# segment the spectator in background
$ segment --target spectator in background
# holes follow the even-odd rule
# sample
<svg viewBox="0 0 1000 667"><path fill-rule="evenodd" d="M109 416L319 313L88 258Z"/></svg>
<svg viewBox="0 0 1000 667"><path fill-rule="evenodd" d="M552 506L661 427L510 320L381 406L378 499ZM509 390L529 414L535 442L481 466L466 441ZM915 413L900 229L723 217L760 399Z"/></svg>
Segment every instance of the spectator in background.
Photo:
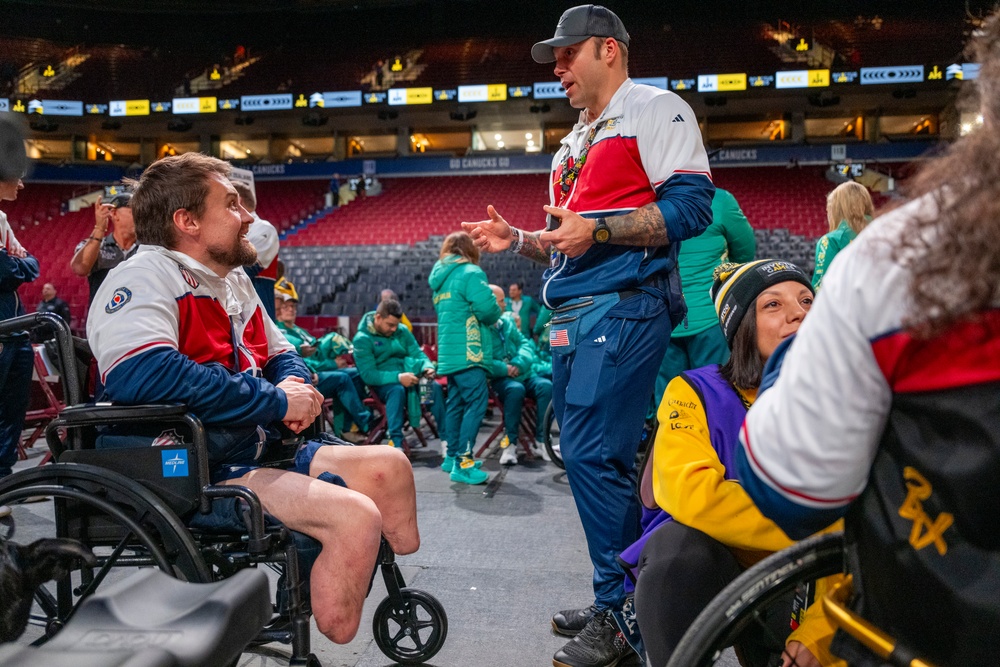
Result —
<svg viewBox="0 0 1000 667"><path fill-rule="evenodd" d="M513 313L505 312L495 324L489 327L493 352L488 369L492 388L503 405L505 433L500 445L502 451L500 461L501 465L515 465L517 461L517 444L525 397L534 398L537 406L536 431L532 451L540 455L544 448L544 428L543 417L552 399L552 380L534 374L535 355L531 338L522 336L516 324ZM503 289L496 285L489 285L497 300L498 307L503 307L505 300Z"/></svg>
<svg viewBox="0 0 1000 667"><path fill-rule="evenodd" d="M325 202L327 208L339 206L340 201L339 196L339 192L341 185L339 174L334 173L329 183L328 190Z"/></svg>
<svg viewBox="0 0 1000 667"><path fill-rule="evenodd" d="M400 301L396 293L391 289L387 288L380 291L380 302L391 301L399 302ZM400 323L412 332L413 328L412 324L403 312L400 317Z"/></svg>
<svg viewBox="0 0 1000 667"><path fill-rule="evenodd" d="M300 355L313 376L313 383L324 397L334 401L335 422L334 427L344 440L357 444L363 441L370 428L371 413L364 405L361 398L364 392L357 369L348 365L348 355L354 350L349 340L334 330L318 339L296 323L298 296L293 283L282 278L275 285L275 309L278 328ZM345 412L357 427L356 432L341 417Z"/></svg>
<svg viewBox="0 0 1000 667"><path fill-rule="evenodd" d="M539 303L531 297L523 294L523 286L521 282L512 282L509 287L509 297L505 301L505 309L515 315L518 328L523 336L528 338L532 337L532 325L531 318L539 314Z"/></svg>
<svg viewBox="0 0 1000 667"><path fill-rule="evenodd" d="M265 310L273 321L277 318L274 310L275 300L274 286L277 279L279 243L277 231L271 223L260 218L255 212L257 204L255 193L241 181L232 183L239 194L241 203L253 217L253 221L247 234L247 238L257 251L257 260L255 264L243 268L251 278L255 290L265 306Z"/></svg>
<svg viewBox="0 0 1000 667"><path fill-rule="evenodd" d="M486 329L500 318L502 311L488 285L485 272L478 266L480 253L471 237L465 232L454 232L444 239L438 260L433 267L428 279L438 320L438 373L448 376L448 397L446 421L443 437L447 442L442 469L449 473L452 481L469 484L480 484L488 481L488 474L479 469L473 458L473 449L480 424L486 412L488 397L486 368L492 356L491 337Z"/></svg>
<svg viewBox="0 0 1000 667"><path fill-rule="evenodd" d="M36 312L45 312L54 313L58 315L69 325L72 319L69 305L65 301L58 297L56 289L52 283L44 283L41 294L43 298L36 308Z"/></svg>
<svg viewBox="0 0 1000 667"><path fill-rule="evenodd" d="M655 385L650 415L654 415L669 381L684 371L714 364L725 364L731 352L718 324L718 318L709 293L713 283L713 273L717 266L726 262L744 263L753 260L756 250L756 242L753 230L734 196L728 191L717 188L712 201L713 222L701 235L687 240L682 244L678 258L683 291L688 310L685 319L673 330L668 348L661 363Z"/></svg>
<svg viewBox="0 0 1000 667"><path fill-rule="evenodd" d="M131 207L132 192L121 191L104 201L100 197L95 205L95 226L92 234L77 245L70 267L74 274L88 279L89 287L88 305L92 302L109 271L134 255L140 246L137 242ZM107 234L110 226L111 234Z"/></svg>
<svg viewBox="0 0 1000 667"><path fill-rule="evenodd" d="M857 182L849 181L836 187L827 197L827 211L829 232L820 238L816 247L815 266L812 281L813 288L818 291L829 266L835 256L850 244L872 219L874 212L873 202L867 188Z"/></svg>
<svg viewBox="0 0 1000 667"><path fill-rule="evenodd" d="M408 329L399 326L402 311L398 301L388 300L379 303L377 310L364 314L354 338L354 356L361 378L385 405L390 446L403 447L403 419L407 414L412 428L419 428L421 416L421 397L418 385L422 378L433 379L435 375L434 365L423 352ZM433 398L435 419L439 427L443 422L443 395L437 382L430 382L428 386Z"/></svg>
<svg viewBox="0 0 1000 667"><path fill-rule="evenodd" d="M28 404L34 357L27 333L19 332L0 336L0 434L0 478L10 475L17 456L17 449ZM25 314L25 310L17 292L18 286L35 280L39 274L38 261L22 247L16 238L4 213L0 210L0 320L9 319ZM15 177L11 180L0 181L0 201L14 201L24 186L19 177ZM10 510L5 506L0 506L0 517L9 514Z"/></svg>

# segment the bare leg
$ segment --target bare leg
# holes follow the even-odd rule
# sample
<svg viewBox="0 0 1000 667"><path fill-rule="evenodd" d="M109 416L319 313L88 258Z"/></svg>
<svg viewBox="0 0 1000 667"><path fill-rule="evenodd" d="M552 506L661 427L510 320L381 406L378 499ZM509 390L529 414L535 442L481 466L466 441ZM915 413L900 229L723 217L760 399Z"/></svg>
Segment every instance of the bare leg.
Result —
<svg viewBox="0 0 1000 667"><path fill-rule="evenodd" d="M349 488L360 493L374 501L382 517L382 532L396 554L412 554L419 548L420 540L416 516L416 494L411 464L401 450L385 447L357 447L327 446L318 449L310 466L310 475L315 477L326 471L342 476Z"/></svg>
<svg viewBox="0 0 1000 667"><path fill-rule="evenodd" d="M259 496L265 510L288 527L313 537L322 544L321 552L313 567L311 578L311 604L318 629L332 641L342 644L351 641L357 633L370 578L375 566L382 526L378 509L373 501L361 493L295 473L263 468L226 483L247 486Z"/></svg>

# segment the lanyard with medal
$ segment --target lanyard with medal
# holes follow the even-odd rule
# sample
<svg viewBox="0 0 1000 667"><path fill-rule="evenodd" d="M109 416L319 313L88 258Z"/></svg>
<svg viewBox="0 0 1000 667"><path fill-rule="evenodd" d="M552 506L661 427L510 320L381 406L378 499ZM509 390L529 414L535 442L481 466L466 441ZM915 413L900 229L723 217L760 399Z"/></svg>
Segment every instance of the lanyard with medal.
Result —
<svg viewBox="0 0 1000 667"><path fill-rule="evenodd" d="M586 163L590 149L598 132L608 123L610 119L605 119L591 128L579 155L574 161L571 155L572 150L567 147L567 153L560 162L560 169L558 182L559 188L559 198L557 208L563 208L566 203L583 167ZM552 231L559 227L560 221L549 213L546 220L546 231ZM558 263L561 253L553 247L550 254L550 265L555 267Z"/></svg>

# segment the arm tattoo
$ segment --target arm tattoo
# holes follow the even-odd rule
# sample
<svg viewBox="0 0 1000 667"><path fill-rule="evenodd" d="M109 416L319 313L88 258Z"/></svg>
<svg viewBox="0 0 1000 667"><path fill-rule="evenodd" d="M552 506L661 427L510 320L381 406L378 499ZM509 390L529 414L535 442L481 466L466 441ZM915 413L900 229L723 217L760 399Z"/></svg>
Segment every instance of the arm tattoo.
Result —
<svg viewBox="0 0 1000 667"><path fill-rule="evenodd" d="M549 251L549 245L540 241L538 232L534 233L526 233L524 235L524 243L519 254L538 263L549 265L550 260Z"/></svg>
<svg viewBox="0 0 1000 667"><path fill-rule="evenodd" d="M665 222L661 212L655 204L648 204L626 214L607 218L606 222L611 233L611 242L617 245L638 246L667 246L670 242L667 234Z"/></svg>

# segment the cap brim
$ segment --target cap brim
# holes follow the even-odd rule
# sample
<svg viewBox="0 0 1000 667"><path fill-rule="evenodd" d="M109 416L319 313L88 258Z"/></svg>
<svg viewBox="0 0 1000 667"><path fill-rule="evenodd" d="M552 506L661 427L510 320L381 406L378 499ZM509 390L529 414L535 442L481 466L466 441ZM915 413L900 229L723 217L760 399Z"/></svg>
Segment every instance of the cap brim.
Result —
<svg viewBox="0 0 1000 667"><path fill-rule="evenodd" d="M588 39L588 36L560 36L539 42L533 45L531 51L531 55L534 61L538 63L543 64L555 62L556 59L552 48L568 46L579 43Z"/></svg>

